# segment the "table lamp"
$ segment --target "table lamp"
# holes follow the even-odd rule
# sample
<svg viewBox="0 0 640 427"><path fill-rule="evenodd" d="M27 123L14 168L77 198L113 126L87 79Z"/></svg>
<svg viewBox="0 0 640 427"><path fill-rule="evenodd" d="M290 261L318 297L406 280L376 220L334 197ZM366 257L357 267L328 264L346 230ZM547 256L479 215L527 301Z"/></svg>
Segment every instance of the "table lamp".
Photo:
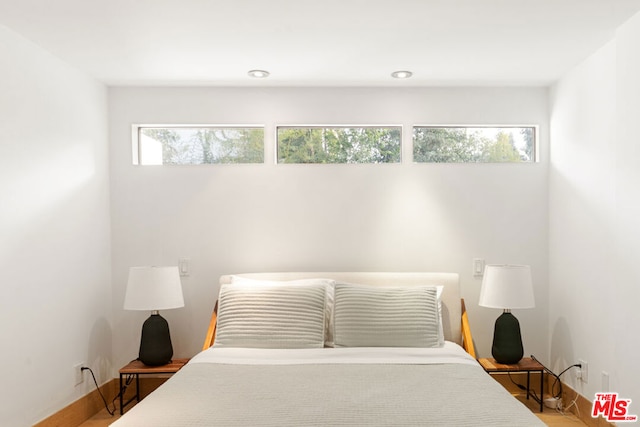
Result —
<svg viewBox="0 0 640 427"><path fill-rule="evenodd" d="M492 350L492 354L497 363L514 364L521 360L524 353L519 322L515 316L511 313L511 309L531 308L535 307L530 267L523 265L486 265L480 294L479 305L483 307L504 309L503 314L498 317L495 323Z"/></svg>
<svg viewBox="0 0 640 427"><path fill-rule="evenodd" d="M178 267L134 267L130 268L124 303L124 310L150 310L152 315L143 323L140 345L139 358L145 365L154 366L159 366L169 363L173 355L173 350L167 321L159 314L159 310L178 308L184 306L183 296Z"/></svg>

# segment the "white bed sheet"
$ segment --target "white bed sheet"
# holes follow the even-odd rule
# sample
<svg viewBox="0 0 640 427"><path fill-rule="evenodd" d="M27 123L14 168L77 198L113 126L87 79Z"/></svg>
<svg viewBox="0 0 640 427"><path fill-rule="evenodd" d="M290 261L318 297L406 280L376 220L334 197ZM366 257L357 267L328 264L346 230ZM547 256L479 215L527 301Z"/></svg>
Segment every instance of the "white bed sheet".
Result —
<svg viewBox="0 0 640 427"><path fill-rule="evenodd" d="M247 365L287 365L310 364L435 364L453 363L477 365L476 361L457 344L450 342L445 342L444 346L436 348L382 347L317 348L305 349L272 349L250 348L218 348L212 347L196 355L189 363L193 364L200 363L234 364Z"/></svg>

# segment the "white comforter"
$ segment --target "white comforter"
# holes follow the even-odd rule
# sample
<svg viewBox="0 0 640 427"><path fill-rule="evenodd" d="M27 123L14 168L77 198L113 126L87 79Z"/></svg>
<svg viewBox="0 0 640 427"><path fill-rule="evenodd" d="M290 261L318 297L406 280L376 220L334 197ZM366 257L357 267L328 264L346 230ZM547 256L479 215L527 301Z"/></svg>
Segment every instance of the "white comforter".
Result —
<svg viewBox="0 0 640 427"><path fill-rule="evenodd" d="M117 427L208 426L428 426L538 426L544 424L483 371L476 361L455 344L446 342L445 347L437 349L409 348L343 348L292 350L212 348L199 354L186 366L157 390L133 408L113 425Z"/></svg>

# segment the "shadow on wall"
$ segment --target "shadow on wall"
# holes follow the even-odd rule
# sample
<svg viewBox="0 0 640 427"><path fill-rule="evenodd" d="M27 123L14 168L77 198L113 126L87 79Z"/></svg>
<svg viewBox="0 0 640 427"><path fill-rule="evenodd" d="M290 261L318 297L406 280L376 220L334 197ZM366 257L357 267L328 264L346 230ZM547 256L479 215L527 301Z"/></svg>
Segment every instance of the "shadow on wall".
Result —
<svg viewBox="0 0 640 427"><path fill-rule="evenodd" d="M570 364L575 363L575 357L570 329L567 320L563 317L559 317L554 326L550 346L550 354L551 368L554 372L559 373L559 371L566 368Z"/></svg>
<svg viewBox="0 0 640 427"><path fill-rule="evenodd" d="M112 354L112 345L113 337L111 325L105 318L101 317L96 320L91 331L88 346L88 353L87 362L89 366L93 371L100 386L113 378L113 369L111 356Z"/></svg>

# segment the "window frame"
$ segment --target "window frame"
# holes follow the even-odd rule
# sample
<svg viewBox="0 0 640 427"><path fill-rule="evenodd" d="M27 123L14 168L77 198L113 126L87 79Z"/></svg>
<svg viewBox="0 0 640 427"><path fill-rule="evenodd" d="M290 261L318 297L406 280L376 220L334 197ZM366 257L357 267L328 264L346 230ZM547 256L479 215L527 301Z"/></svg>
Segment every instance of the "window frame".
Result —
<svg viewBox="0 0 640 427"><path fill-rule="evenodd" d="M396 165L404 163L403 147L404 131L405 126L401 124L274 124L274 163L277 165L384 165ZM279 153L279 129L333 129L337 128L342 129L358 128L367 129L396 129L400 131L398 148L399 150L399 158L397 162L383 162L351 163L347 162L321 163L317 162L301 163L280 162Z"/></svg>
<svg viewBox="0 0 640 427"><path fill-rule="evenodd" d="M201 166L251 164L264 164L266 160L266 139L264 135L266 135L266 126L263 124L186 124L171 124L163 123L159 124L153 123L134 123L131 128L132 136L132 163L136 166ZM166 164L157 165L151 164L144 164L140 162L142 158L140 137L141 131L145 128L158 128L173 129L171 128L196 129L208 128L217 129L261 129L263 132L263 143L262 144L263 158L262 162L230 163L202 163Z"/></svg>
<svg viewBox="0 0 640 427"><path fill-rule="evenodd" d="M417 164L501 164L533 164L540 163L540 133L539 131L540 125L536 124L461 124L413 124L411 131L411 146L410 150L412 159L412 163ZM464 129L485 128L491 129L502 128L532 128L534 133L532 156L533 154L533 159L529 161L513 162L466 162L462 161L458 162L430 162L416 161L415 156L415 128L460 128Z"/></svg>

